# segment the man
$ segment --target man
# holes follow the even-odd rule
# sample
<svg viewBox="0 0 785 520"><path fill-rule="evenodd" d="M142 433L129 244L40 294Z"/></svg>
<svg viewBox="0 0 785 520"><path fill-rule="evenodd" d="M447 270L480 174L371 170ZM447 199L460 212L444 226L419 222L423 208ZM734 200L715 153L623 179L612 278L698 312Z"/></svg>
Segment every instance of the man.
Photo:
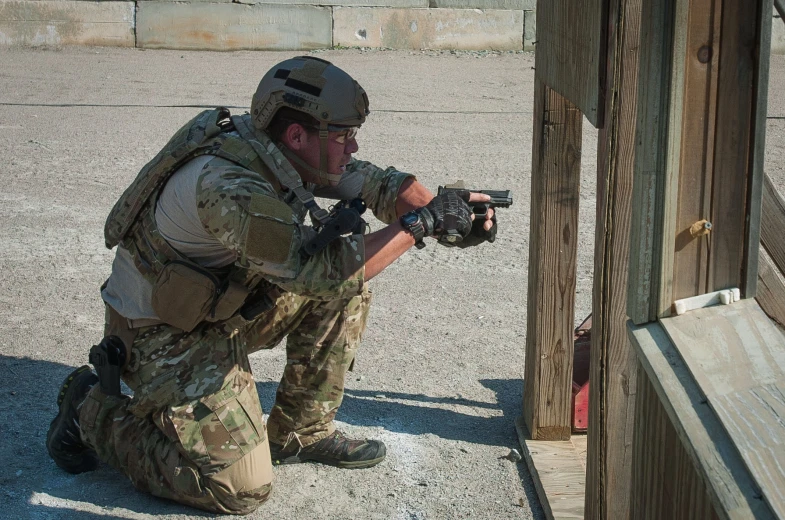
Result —
<svg viewBox="0 0 785 520"><path fill-rule="evenodd" d="M409 174L355 160L357 130L369 114L366 92L348 74L324 60L301 56L276 65L263 78L252 101L251 114L232 116L224 109L205 111L183 127L141 172L112 209L105 227L106 246L118 246L111 274L101 291L106 307L105 338L96 354L115 348L123 379L134 392L133 398L102 390L109 378L90 354L102 380L85 364L64 380L58 399L59 412L48 432L47 447L56 464L72 473L94 470L101 460L124 472L138 489L216 513L248 514L269 497L273 464L311 461L347 468L367 468L384 460L386 449L380 441L347 439L332 423L342 399L345 374L350 368L366 322L370 300L367 282L415 244L423 248L426 236L448 245L468 245L495 238L496 226L492 211L484 222L475 222L466 200L487 200L486 195L453 192L435 197ZM286 337L287 362L268 421L264 422L247 355L274 346ZM365 205L388 226L367 235L359 216ZM317 206L313 195L345 201L331 215Z"/></svg>

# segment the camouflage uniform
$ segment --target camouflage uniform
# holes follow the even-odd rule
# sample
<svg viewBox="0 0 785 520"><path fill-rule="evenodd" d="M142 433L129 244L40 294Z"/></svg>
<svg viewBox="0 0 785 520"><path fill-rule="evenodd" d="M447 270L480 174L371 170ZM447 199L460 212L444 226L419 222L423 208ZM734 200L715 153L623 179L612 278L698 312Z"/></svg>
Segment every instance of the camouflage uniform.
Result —
<svg viewBox="0 0 785 520"><path fill-rule="evenodd" d="M295 441L306 447L334 432L333 419L342 399L345 374L354 359L367 319L370 297L364 278L364 249L361 235L339 238L311 258L300 254L302 243L314 234L304 222L305 210L250 165L241 166L216 157L208 162L198 177L196 197L199 217L205 228L236 256L235 268L249 287L271 282L281 289L272 309L247 322L239 314L214 322L204 321L189 333L161 322L129 329L129 321L108 305L106 334L118 334L132 347L123 379L134 392L134 397L108 397L94 386L81 406L79 421L84 442L95 449L100 459L123 471L139 490L218 513L248 513L269 497L272 477L268 440L281 444ZM382 170L366 162L353 161L347 169L347 179L354 178L357 189L375 215L384 222L394 221L396 195L407 175L392 169ZM268 421L264 423L247 355L274 346L286 337L287 362ZM141 273L147 264L139 259L149 245L134 227L122 246L131 252ZM286 160L276 153L276 161Z"/></svg>

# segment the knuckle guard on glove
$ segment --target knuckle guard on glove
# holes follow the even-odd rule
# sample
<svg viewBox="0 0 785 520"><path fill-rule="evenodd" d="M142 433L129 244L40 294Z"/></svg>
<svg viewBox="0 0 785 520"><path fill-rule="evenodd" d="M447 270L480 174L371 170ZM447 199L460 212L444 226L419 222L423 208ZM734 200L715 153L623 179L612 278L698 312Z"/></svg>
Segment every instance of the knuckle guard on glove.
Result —
<svg viewBox="0 0 785 520"><path fill-rule="evenodd" d="M471 209L467 203L469 192L461 193L450 191L437 196L424 207L433 217L433 227L428 234L437 238L442 244L449 245L459 243L469 235L472 230Z"/></svg>

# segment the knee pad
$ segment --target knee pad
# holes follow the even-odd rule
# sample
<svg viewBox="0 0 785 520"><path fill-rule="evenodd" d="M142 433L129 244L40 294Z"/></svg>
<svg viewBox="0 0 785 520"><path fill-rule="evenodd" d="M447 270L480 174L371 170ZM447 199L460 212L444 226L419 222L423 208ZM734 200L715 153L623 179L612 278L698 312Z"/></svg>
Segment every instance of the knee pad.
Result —
<svg viewBox="0 0 785 520"><path fill-rule="evenodd" d="M229 466L217 473L205 478L205 483L213 493L216 500L228 514L248 514L256 509L269 498L272 488L273 476L269 445L266 439L244 456Z"/></svg>

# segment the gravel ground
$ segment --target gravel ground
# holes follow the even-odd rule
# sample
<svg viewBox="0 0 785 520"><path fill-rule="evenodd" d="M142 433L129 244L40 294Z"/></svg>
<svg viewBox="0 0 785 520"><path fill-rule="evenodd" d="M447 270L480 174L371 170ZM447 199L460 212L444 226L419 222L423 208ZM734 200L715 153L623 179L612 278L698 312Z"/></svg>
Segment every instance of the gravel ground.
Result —
<svg viewBox="0 0 785 520"><path fill-rule="evenodd" d="M429 52L343 50L318 52L355 76L370 94L372 114L361 133L359 158L413 172L430 188L462 177L472 188L513 189L515 204L501 213L500 234L496 243L462 252L434 246L409 252L373 281L374 305L355 371L349 375L339 426L351 435L380 437L388 444L388 459L373 469L352 471L309 465L278 467L272 499L249 518L497 519L544 518L525 465L505 458L518 444L513 424L521 409L525 330L532 123L533 55L529 53ZM102 224L117 196L178 127L204 106L228 105L244 111L261 75L273 64L297 53L251 52L221 53L94 48L0 50L0 219L0 418L0 504L5 518L181 518L211 516L136 492L125 478L109 467L78 476L65 475L47 457L44 442L60 381L75 366L85 363L88 347L101 338L103 316L98 288L109 273L113 253L103 248ZM590 313L596 168L596 131L585 122L576 321ZM785 102L782 98L785 58L776 55L772 60L767 169L780 187L785 179ZM263 407L269 411L284 362L282 347L250 357Z"/></svg>

